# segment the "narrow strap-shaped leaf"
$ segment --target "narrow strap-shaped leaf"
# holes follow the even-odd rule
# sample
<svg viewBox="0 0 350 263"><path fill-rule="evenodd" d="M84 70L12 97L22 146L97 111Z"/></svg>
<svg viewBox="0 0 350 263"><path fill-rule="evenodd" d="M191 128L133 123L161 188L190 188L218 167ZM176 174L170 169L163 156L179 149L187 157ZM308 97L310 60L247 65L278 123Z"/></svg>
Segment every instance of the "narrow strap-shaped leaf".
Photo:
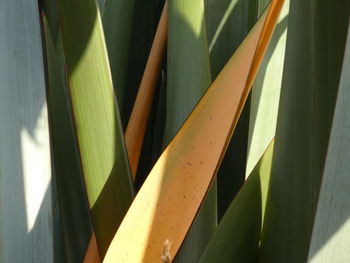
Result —
<svg viewBox="0 0 350 263"><path fill-rule="evenodd" d="M337 4L316 0L305 1L301 0L292 0L290 4L288 31L284 69L276 132L276 138L271 176L269 186L269 192L261 242L260 257L260 262L270 263L275 261L287 263L306 262L308 255L312 230L327 149L339 81L350 14L350 2L346 0L337 1Z"/></svg>
<svg viewBox="0 0 350 263"><path fill-rule="evenodd" d="M258 248L260 238L262 211L265 207L266 197L266 186L270 173L272 161L274 143L272 142L268 147L256 166L232 202L220 223L201 258L200 263L225 262L243 262L248 263L252 261Z"/></svg>
<svg viewBox="0 0 350 263"><path fill-rule="evenodd" d="M163 143L165 147L175 135L204 92L209 86L211 82L211 76L206 35L203 0L188 1L184 0L169 0L169 26L168 49L168 56L167 97L167 101L166 120Z"/></svg>
<svg viewBox="0 0 350 263"><path fill-rule="evenodd" d="M348 36L343 64L342 74L340 82L332 128L325 166L315 220L308 258L308 262L315 263L338 262L350 262L350 197L349 193L350 185L349 175L350 167L350 108L349 106L350 98L350 25L349 24Z"/></svg>
<svg viewBox="0 0 350 263"><path fill-rule="evenodd" d="M211 74L207 38L204 5L204 0L198 0L189 1L185 0L169 0L169 29L168 52L167 64L166 115L163 146L166 147L188 116L211 83ZM192 262L197 263L217 224L217 212L216 183L214 183L197 214L177 255L173 262Z"/></svg>
<svg viewBox="0 0 350 263"><path fill-rule="evenodd" d="M259 71L256 77L252 90L250 114L248 153L246 175L248 176L256 165L259 160L272 139L275 135L277 120L278 110L282 81L285 50L287 34L288 17L289 9L289 0L287 0L282 11L274 33ZM268 1L264 0L261 0L259 4L259 13L262 13Z"/></svg>
<svg viewBox="0 0 350 263"><path fill-rule="evenodd" d="M87 191L90 208L100 254L102 258L133 198L131 178L118 109L115 99L100 16L95 0L59 0L60 15L64 50L66 59L68 75L68 82L82 165Z"/></svg>
<svg viewBox="0 0 350 263"><path fill-rule="evenodd" d="M219 1L215 0L204 0L205 6L205 13L208 35L209 48L210 56L210 60L212 75L214 79L220 72L232 54L233 50L237 49L245 37L249 32L250 28L256 23L256 11L254 11L254 20L252 23L249 18L252 11L250 9L250 2L254 2L251 0L246 1L234 0L223 0Z"/></svg>
<svg viewBox="0 0 350 263"><path fill-rule="evenodd" d="M139 89L136 99L128 124L125 134L125 140L129 158L133 178L135 179L137 168L145 133L148 118L151 108L158 77L166 45L168 26L168 18L167 3L165 3L154 40Z"/></svg>
<svg viewBox="0 0 350 263"><path fill-rule="evenodd" d="M208 33L211 69L212 69L212 77L215 78L235 50L236 50L257 20L255 4L256 0L248 0L244 1L236 0L205 0L205 9ZM218 189L217 193L218 205L218 220L222 217L245 180L244 172L246 167L248 136L249 117L250 103L249 98L242 112L239 120L235 129L224 157L217 174L217 181ZM252 22L251 16L254 18Z"/></svg>
<svg viewBox="0 0 350 263"><path fill-rule="evenodd" d="M125 141L130 163L132 174L135 180L137 168L147 122L148 116L152 102L154 90L155 88L160 66L165 48L167 35L167 4L165 4L156 34L145 70L144 74L131 116L130 117L125 134ZM96 249L96 237L93 233L84 259L84 263L93 262L99 262L99 255Z"/></svg>
<svg viewBox="0 0 350 263"><path fill-rule="evenodd" d="M133 19L131 31L132 31L127 62L126 85L127 88L124 107L125 116L123 122L125 128L131 114L150 53L165 2L164 0L145 0L141 1L135 1ZM161 147L163 130L164 124L163 117L159 121L157 116L165 116L165 104L158 109L157 108L160 101L164 101L165 96L159 94L165 94L165 89L166 75L164 70L166 64L164 58L161 67L163 70L160 70L159 79L157 83L147 124L141 152L138 163L137 174L135 178L135 188L139 189L141 185L147 176L150 170L161 153Z"/></svg>
<svg viewBox="0 0 350 263"><path fill-rule="evenodd" d="M274 1L272 7L259 20L250 33L197 105L182 127L161 156L140 190L118 230L105 257L105 262L125 261L130 262L155 262L160 261L164 249L173 257L177 252L187 232L215 174L244 103L243 95L248 93L251 83L247 82L247 77L251 75L250 82L254 79L250 69L253 63L260 63L259 58L254 54L261 54L266 47L267 43L258 39L268 40L268 38L260 33L273 33L269 28L274 27L276 20L272 19L281 7L280 1Z"/></svg>
<svg viewBox="0 0 350 263"><path fill-rule="evenodd" d="M135 91L130 89L134 88L127 85L127 71L129 64L128 56L131 51L131 41L132 27L136 3L135 5L136 0L106 0L104 12L102 17L104 32L105 35L111 72L115 90L118 101L119 108L122 121L124 127L126 126L131 109L134 101L130 99L132 94L136 92L137 86ZM131 107L129 110L129 103Z"/></svg>
<svg viewBox="0 0 350 263"><path fill-rule="evenodd" d="M1 1L0 6L0 147L0 262L54 262L54 251L55 227L57 196L53 178L50 153L49 126L45 86L45 74L38 3L38 0L20 0L16 1Z"/></svg>
<svg viewBox="0 0 350 263"><path fill-rule="evenodd" d="M53 157L55 174L57 184L59 201L61 212L64 253L65 262L81 262L84 256L91 234L91 228L89 210L83 178L76 142L74 138L71 116L68 110L68 101L65 83L65 66L61 35L57 37L57 45L55 46L46 18L44 16L43 21L45 35L48 73L48 95Z"/></svg>
<svg viewBox="0 0 350 263"><path fill-rule="evenodd" d="M52 37L52 41L55 43L57 43L59 34L59 17L57 5L56 0L42 0L38 2L42 2L42 7L44 11L46 19L47 19L48 26L49 26Z"/></svg>
<svg viewBox="0 0 350 263"><path fill-rule="evenodd" d="M253 59L249 72L246 82L246 86L250 89L253 83L260 66L270 40L275 29L275 26L280 14L280 13L285 1L283 0L273 0L270 5L269 11L267 15L265 23L261 33Z"/></svg>

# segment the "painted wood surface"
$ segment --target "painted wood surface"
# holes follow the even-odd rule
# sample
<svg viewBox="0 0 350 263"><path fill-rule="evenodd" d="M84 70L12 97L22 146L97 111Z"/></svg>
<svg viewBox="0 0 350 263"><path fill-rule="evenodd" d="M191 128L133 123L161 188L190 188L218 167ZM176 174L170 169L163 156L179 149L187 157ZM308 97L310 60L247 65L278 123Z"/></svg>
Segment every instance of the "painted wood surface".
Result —
<svg viewBox="0 0 350 263"><path fill-rule="evenodd" d="M50 149L45 87L45 81L38 4L36 0L18 0L16 1L0 1L0 152L0 262L39 262L53 262L54 249L53 234L53 209L54 203L51 179Z"/></svg>

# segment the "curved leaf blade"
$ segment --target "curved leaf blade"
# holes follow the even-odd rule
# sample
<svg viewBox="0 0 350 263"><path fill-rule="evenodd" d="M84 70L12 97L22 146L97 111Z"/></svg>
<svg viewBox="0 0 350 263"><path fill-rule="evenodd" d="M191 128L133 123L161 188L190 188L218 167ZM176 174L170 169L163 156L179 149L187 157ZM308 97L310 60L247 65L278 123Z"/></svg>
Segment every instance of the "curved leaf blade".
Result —
<svg viewBox="0 0 350 263"><path fill-rule="evenodd" d="M43 23L45 35L48 73L48 101L51 131L53 157L59 204L60 204L64 253L65 262L81 262L84 256L91 234L91 227L89 209L86 196L86 192L77 149L76 141L74 137L68 102L66 95L65 76L65 66L61 36L57 36L57 45L54 44L53 39L46 17L43 17Z"/></svg>
<svg viewBox="0 0 350 263"><path fill-rule="evenodd" d="M200 263L223 262L252 262L258 249L260 237L262 216L266 200L266 181L268 182L272 162L274 142L272 142L268 147L256 166L232 202L221 221L201 258Z"/></svg>
<svg viewBox="0 0 350 263"><path fill-rule="evenodd" d="M125 261L140 262L155 262L161 259L164 243L171 244L169 251L171 256L176 254L189 228L216 171L243 106L246 96L250 89L254 75L258 67L254 63L260 64L263 52L266 48L269 38L265 34L271 34L283 1L274 1L268 12L264 14L214 82L202 98L177 134L163 153L140 190L118 230L105 257L105 262ZM231 88L232 83L236 84L235 90ZM138 219L142 217L142 222Z"/></svg>
<svg viewBox="0 0 350 263"><path fill-rule="evenodd" d="M165 148L184 122L197 103L200 98L211 83L211 74L207 38L204 8L203 0L196 0L192 1L182 0L170 0L169 5L169 31L167 69L167 88L166 115L163 145ZM216 183L214 183L197 214L182 245L174 261L175 262L193 262L197 263L201 254L215 229L217 223L216 192Z"/></svg>
<svg viewBox="0 0 350 263"><path fill-rule="evenodd" d="M68 76L68 82L83 172L87 189L88 199L100 254L102 259L117 229L133 198L133 191L130 172L118 108L115 99L101 21L95 0L59 0L63 43L66 60Z"/></svg>
<svg viewBox="0 0 350 263"><path fill-rule="evenodd" d="M275 136L277 121L279 104L283 73L288 21L289 7L289 0L287 0L281 12L280 17L263 61L252 88L250 114L249 126L248 149L246 176L248 176L254 168L264 152L266 148ZM268 1L260 1L259 13L262 13Z"/></svg>
<svg viewBox="0 0 350 263"><path fill-rule="evenodd" d="M336 5L330 4L322 4L318 1L304 1L296 0L290 2L290 9L285 61L276 132L276 139L267 206L262 235L261 248L259 252L260 262L269 262L274 261L290 263L305 262L307 259L314 218L327 149L339 81L348 23L349 23L350 1L338 1Z"/></svg>
<svg viewBox="0 0 350 263"><path fill-rule="evenodd" d="M107 0L105 4L104 12L102 18L110 66L114 87L118 102L120 114L123 125L123 127L126 126L133 102L130 97L137 89L134 91L129 89L127 85L127 73L129 64L128 55L130 51L132 34L132 27L135 10L135 0Z"/></svg>
<svg viewBox="0 0 350 263"><path fill-rule="evenodd" d="M167 3L166 1L162 13L156 33L145 69L144 73L130 118L128 124L125 134L125 140L129 158L133 178L135 178L144 138L148 119L151 108L158 77L166 45L168 26L168 16Z"/></svg>

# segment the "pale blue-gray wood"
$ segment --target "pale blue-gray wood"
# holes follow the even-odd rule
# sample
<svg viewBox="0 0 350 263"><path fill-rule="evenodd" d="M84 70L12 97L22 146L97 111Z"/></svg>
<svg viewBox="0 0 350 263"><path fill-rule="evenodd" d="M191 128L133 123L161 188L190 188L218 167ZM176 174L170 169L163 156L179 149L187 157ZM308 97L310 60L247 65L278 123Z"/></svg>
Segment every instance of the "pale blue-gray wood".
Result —
<svg viewBox="0 0 350 263"><path fill-rule="evenodd" d="M53 232L53 208L55 199L52 195L50 152L43 58L38 4L37 0L0 0L0 146L0 262L4 263L31 262L53 262L54 251Z"/></svg>
<svg viewBox="0 0 350 263"><path fill-rule="evenodd" d="M343 65L342 75L339 88L336 107L326 161L321 190L319 198L309 254L308 262L317 263L346 263L350 262L350 109L349 105L350 99L350 29L349 27L347 43Z"/></svg>

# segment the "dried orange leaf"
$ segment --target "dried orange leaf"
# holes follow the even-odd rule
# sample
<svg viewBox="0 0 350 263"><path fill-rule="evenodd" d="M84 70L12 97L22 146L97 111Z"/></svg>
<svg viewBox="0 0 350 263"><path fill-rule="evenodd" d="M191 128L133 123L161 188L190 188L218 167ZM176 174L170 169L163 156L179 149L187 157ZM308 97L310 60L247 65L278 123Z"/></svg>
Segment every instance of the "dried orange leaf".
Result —
<svg viewBox="0 0 350 263"><path fill-rule="evenodd" d="M170 244L167 253L172 260L175 256L195 216L211 182L216 172L241 111L255 75L274 28L275 24L284 1L274 0L271 5L262 16L198 104L177 134L158 160L135 199L117 232L106 254L105 262L161 262L166 239Z"/></svg>

